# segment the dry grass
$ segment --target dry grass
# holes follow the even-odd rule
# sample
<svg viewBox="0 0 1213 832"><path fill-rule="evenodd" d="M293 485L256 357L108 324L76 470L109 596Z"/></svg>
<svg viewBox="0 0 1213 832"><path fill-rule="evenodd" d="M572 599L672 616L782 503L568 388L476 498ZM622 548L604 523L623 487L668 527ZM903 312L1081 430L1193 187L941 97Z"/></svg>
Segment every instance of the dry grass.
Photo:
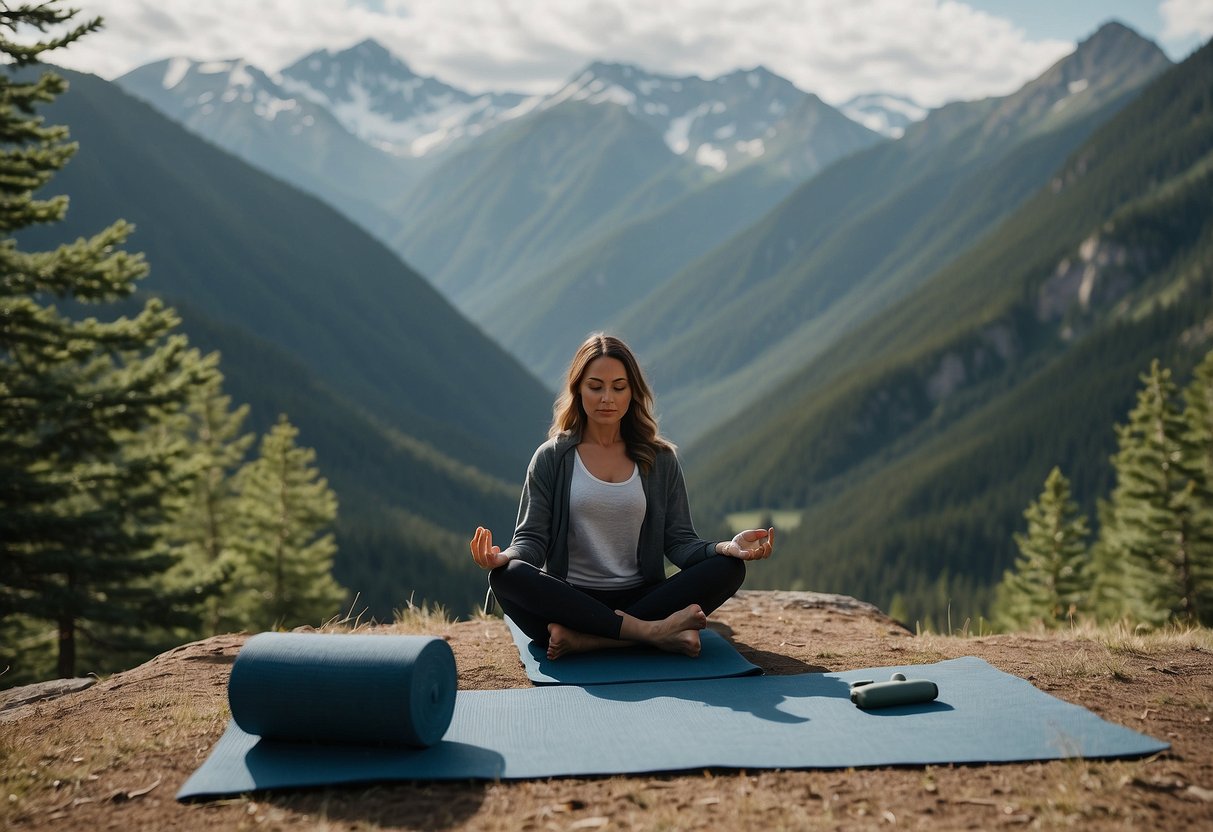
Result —
<svg viewBox="0 0 1213 832"><path fill-rule="evenodd" d="M1124 622L1112 625L1080 627L1077 632L1089 633L1088 637L1117 652L1128 652L1140 655L1153 655L1162 650L1192 649L1213 652L1213 630L1197 626L1174 624L1152 631L1136 630Z"/></svg>
<svg viewBox="0 0 1213 832"><path fill-rule="evenodd" d="M328 620L317 629L320 633L354 633L374 631L381 633L441 635L459 620L453 616L440 604L415 604L411 596L403 608L395 610L392 624L385 625L366 615L365 609L359 611L357 597L346 613ZM477 620L485 617L482 611L471 618Z"/></svg>
<svg viewBox="0 0 1213 832"><path fill-rule="evenodd" d="M1213 633L1181 627L1143 634L1121 626L1070 628L1014 634L909 634L885 618L851 611L787 608L784 601L757 595L721 610L740 648L776 674L909 664L975 655L1062 698L1091 708L1104 718L1173 742L1173 752L1134 761L1071 760L1009 765L902 767L837 771L690 772L670 775L554 779L513 783L412 783L243 797L197 805L176 804L172 793L204 758L227 723L226 672L244 637L222 636L180 649L69 697L38 706L18 722L0 725L0 827L46 832L64 829L234 829L321 830L420 829L477 830L656 829L1077 829L1207 828L1213 805ZM407 605L392 624L374 630L447 637L459 661L461 688L490 689L526 686L516 655L503 648L506 636L500 619L481 614L456 623L444 608ZM352 611L324 625L331 632L363 632L371 624Z"/></svg>
<svg viewBox="0 0 1213 832"><path fill-rule="evenodd" d="M410 597L404 609L396 610L391 632L409 634L442 635L458 620L453 616L440 604L425 604L417 606Z"/></svg>

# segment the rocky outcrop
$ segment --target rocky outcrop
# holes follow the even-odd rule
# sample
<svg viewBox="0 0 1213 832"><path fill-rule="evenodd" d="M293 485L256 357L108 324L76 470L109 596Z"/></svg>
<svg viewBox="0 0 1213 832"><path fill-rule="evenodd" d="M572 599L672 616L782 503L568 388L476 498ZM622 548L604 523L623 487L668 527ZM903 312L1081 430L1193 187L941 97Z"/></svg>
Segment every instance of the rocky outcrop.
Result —
<svg viewBox="0 0 1213 832"><path fill-rule="evenodd" d="M0 722L6 721L14 715L17 709L23 706L87 689L98 681L96 677L81 677L83 678L57 679L23 686L0 692Z"/></svg>
<svg viewBox="0 0 1213 832"><path fill-rule="evenodd" d="M1037 295L1036 308L1037 319L1043 322L1064 321L1074 313L1085 314L1096 308L1106 308L1112 306L1130 291L1134 283L1133 274L1144 267L1145 255L1097 232L1085 239L1074 256L1065 258L1058 263L1053 273L1042 285ZM1067 324L1062 331L1063 337L1069 338L1074 334L1071 326Z"/></svg>

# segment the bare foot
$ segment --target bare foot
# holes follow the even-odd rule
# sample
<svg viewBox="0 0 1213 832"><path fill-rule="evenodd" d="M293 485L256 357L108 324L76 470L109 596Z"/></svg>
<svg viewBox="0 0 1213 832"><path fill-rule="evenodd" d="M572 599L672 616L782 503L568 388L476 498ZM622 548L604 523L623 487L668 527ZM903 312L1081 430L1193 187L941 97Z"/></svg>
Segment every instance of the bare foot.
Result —
<svg viewBox="0 0 1213 832"><path fill-rule="evenodd" d="M673 631L694 630L700 630L706 628L707 622L707 617L700 606L696 604L692 604L687 607L669 616L661 623Z"/></svg>
<svg viewBox="0 0 1213 832"><path fill-rule="evenodd" d="M562 656L574 653L610 648L627 646L630 642L582 633L560 624L553 623L548 625L549 641L547 652L547 659L556 660Z"/></svg>
<svg viewBox="0 0 1213 832"><path fill-rule="evenodd" d="M698 629L686 629L657 641L653 642L653 646L668 652L679 653L694 658L700 654L701 648L700 634Z"/></svg>
<svg viewBox="0 0 1213 832"><path fill-rule="evenodd" d="M575 649L576 633L560 624L548 624L549 640L547 651L547 657L553 660L572 652L579 652Z"/></svg>
<svg viewBox="0 0 1213 832"><path fill-rule="evenodd" d="M668 652L675 652L694 657L699 655L701 647L699 631L706 627L707 618L700 605L693 604L659 621L645 621L619 611L624 620L620 635L627 639L646 643Z"/></svg>

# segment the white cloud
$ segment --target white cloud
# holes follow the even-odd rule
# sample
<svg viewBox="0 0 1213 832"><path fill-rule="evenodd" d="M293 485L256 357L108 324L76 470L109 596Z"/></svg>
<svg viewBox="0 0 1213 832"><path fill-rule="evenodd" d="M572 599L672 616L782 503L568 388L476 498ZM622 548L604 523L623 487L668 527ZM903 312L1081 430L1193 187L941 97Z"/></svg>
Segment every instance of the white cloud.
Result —
<svg viewBox="0 0 1213 832"><path fill-rule="evenodd" d="M182 55L202 59L240 57L273 72L316 48L343 48L369 36L377 39L417 70L473 91L488 89L549 92L592 60L601 59L635 63L656 72L710 76L760 64L835 103L861 92L884 91L908 94L926 104L1012 92L1074 47L1064 40L1033 41L1009 22L952 0L512 0L210 0L81 0L84 15L102 14L107 28L64 51L62 64L112 77L154 59ZM1178 7L1200 5L1170 1Z"/></svg>
<svg viewBox="0 0 1213 832"><path fill-rule="evenodd" d="M1164 23L1163 38L1181 38L1194 35L1202 39L1213 37L1213 2L1209 0L1163 0L1159 10Z"/></svg>

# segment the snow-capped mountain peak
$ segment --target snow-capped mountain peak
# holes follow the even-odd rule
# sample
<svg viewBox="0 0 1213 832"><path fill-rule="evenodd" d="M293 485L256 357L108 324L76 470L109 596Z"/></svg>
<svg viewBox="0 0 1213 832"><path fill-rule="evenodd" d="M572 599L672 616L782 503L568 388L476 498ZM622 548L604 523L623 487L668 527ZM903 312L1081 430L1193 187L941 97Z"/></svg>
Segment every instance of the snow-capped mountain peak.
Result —
<svg viewBox="0 0 1213 832"><path fill-rule="evenodd" d="M399 156L420 157L453 144L463 138L477 135L492 126L527 112L539 101L516 93L471 94L432 78L415 74L407 64L374 40L367 40L340 52L321 50L308 55L281 71L282 86L328 108L349 131L375 146Z"/></svg>
<svg viewBox="0 0 1213 832"><path fill-rule="evenodd" d="M899 95L878 92L860 95L849 100L839 108L845 115L872 130L894 139L899 138L903 135L907 126L926 117L929 110L908 97Z"/></svg>
<svg viewBox="0 0 1213 832"><path fill-rule="evenodd" d="M294 130L308 129L314 122L317 112L308 102L299 100L283 89L262 70L242 59L199 61L182 57L175 57L141 67L118 80L123 86L150 100L166 112L183 121L210 116L219 107L245 107L257 117L267 121L289 120Z"/></svg>
<svg viewBox="0 0 1213 832"><path fill-rule="evenodd" d="M720 171L764 155L768 144L789 127L785 120L816 98L796 88L793 84L761 66L735 71L710 80L694 76L673 76L650 72L628 64L595 62L577 74L558 91L544 100L541 106L546 109L570 101L619 105L659 132L672 152L691 158L699 164Z"/></svg>

